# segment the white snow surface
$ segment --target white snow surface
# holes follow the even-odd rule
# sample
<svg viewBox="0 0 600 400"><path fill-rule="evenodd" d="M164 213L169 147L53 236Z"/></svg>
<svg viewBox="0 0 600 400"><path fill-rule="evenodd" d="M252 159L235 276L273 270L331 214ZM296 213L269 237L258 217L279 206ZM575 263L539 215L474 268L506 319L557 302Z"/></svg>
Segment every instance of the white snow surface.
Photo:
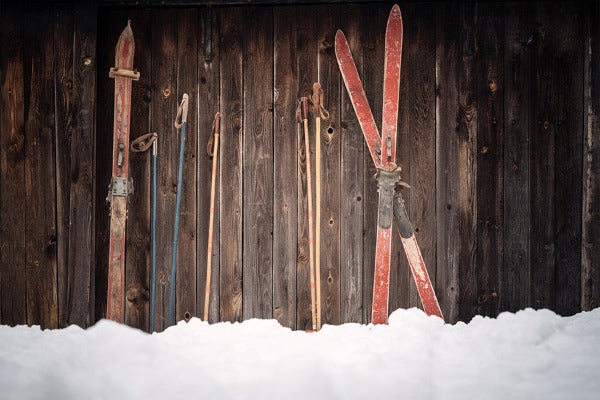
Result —
<svg viewBox="0 0 600 400"><path fill-rule="evenodd" d="M0 398L15 399L339 399L600 399L600 309L563 318L547 310L526 310L515 313L503 313L496 319L476 317L470 323L444 324L437 317L428 317L419 309L399 310L390 315L389 325L326 325L316 334L282 328L275 320L251 320L241 323L221 323L210 325L195 318L186 323L181 322L161 333L151 335L104 319L86 330L73 326L60 330L42 330L38 327L0 327Z"/></svg>

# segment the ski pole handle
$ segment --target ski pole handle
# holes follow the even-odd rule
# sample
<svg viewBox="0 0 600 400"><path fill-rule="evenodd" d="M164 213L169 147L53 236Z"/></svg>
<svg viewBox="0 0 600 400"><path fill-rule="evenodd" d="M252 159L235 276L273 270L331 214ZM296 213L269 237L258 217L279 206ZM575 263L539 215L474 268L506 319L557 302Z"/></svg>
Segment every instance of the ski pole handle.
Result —
<svg viewBox="0 0 600 400"><path fill-rule="evenodd" d="M323 91L319 82L315 82L313 85L313 92L311 97L311 101L313 106L313 111L316 117L326 120L329 119L329 112L325 109L324 105L324 98Z"/></svg>
<svg viewBox="0 0 600 400"><path fill-rule="evenodd" d="M176 119L174 124L177 130L181 128L183 124L187 122L188 106L189 101L189 97L187 93L183 93L182 100L178 108Z"/></svg>
<svg viewBox="0 0 600 400"><path fill-rule="evenodd" d="M220 133L220 114L218 111L215 115L213 122L212 132L207 144L207 153L211 158L214 154L213 143L214 143L215 135L218 136Z"/></svg>

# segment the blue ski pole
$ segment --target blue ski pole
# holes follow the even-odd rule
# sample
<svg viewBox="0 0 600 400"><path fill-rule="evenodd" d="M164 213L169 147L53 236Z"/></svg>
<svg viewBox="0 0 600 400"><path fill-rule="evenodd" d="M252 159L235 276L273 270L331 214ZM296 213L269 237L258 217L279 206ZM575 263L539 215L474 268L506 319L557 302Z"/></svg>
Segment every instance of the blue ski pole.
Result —
<svg viewBox="0 0 600 400"><path fill-rule="evenodd" d="M179 233L179 218L181 203L182 182L185 140L187 125L188 101L189 97L185 92L182 97L182 101L178 109L175 125L176 129L181 129L180 138L179 164L178 173L175 218L174 226L173 247L171 271L169 306L169 313L168 326L172 326L175 321L175 291L176 267Z"/></svg>

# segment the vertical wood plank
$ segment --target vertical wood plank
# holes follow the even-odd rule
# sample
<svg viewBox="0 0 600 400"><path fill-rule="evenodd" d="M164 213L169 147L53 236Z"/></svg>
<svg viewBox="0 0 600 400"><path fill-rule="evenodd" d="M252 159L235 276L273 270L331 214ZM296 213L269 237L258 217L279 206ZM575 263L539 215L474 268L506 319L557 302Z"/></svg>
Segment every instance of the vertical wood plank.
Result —
<svg viewBox="0 0 600 400"><path fill-rule="evenodd" d="M103 9L99 17L103 21L98 26L97 49L97 104L106 106L96 108L96 129L95 152L97 154L95 171L96 177L95 214L95 297L95 320L105 318L107 298L108 258L109 222L109 206L106 200L109 185L111 178L112 162L114 98L114 80L108 77L108 70L115 65L115 47L120 33L128 21L122 12L109 9ZM134 90L136 85L132 84Z"/></svg>
<svg viewBox="0 0 600 400"><path fill-rule="evenodd" d="M555 199L554 195L555 177L555 137L556 121L554 113L557 96L556 81L561 78L555 76L556 46L554 31L558 27L552 23L551 6L546 3L535 7L533 40L532 100L533 105L531 125L531 151L530 155L531 171L531 276L531 305L537 308L548 308L553 309L556 305L556 274L554 233L555 229Z"/></svg>
<svg viewBox="0 0 600 400"><path fill-rule="evenodd" d="M340 211L341 145L341 123L340 102L341 78L334 51L334 35L340 24L340 8L337 4L319 7L317 14L324 17L320 19L318 31L318 75L317 80L321 83L324 93L325 104L330 114L330 121L322 121L320 134L321 144L321 255L320 271L321 283L321 300L322 324L340 324L340 226L341 218ZM315 116L313 115L309 125L311 138L315 136ZM315 173L313 179L317 179Z"/></svg>
<svg viewBox="0 0 600 400"><path fill-rule="evenodd" d="M94 317L94 275L93 271L94 259L94 194L95 188L94 179L95 157L94 151L95 129L96 64L97 7L81 5L74 9L73 66L73 118L69 172L70 182L70 198L68 264L69 273L68 314L67 323L86 327L93 323Z"/></svg>
<svg viewBox="0 0 600 400"><path fill-rule="evenodd" d="M68 307L69 289L69 269L68 265L69 243L70 187L71 144L73 133L73 62L74 14L71 7L61 6L56 6L54 17L54 68L55 110L56 152L55 157L56 163L57 197L57 286L59 321L59 327L65 327L69 325L69 311Z"/></svg>
<svg viewBox="0 0 600 400"><path fill-rule="evenodd" d="M149 308L151 257L151 150L143 153L129 153L129 175L133 181L134 191L129 198L126 239L125 285L126 289L125 316L125 323L138 329L147 330L149 326ZM122 16L121 21L131 20L135 41L134 68L140 72L140 80L132 83L131 106L131 141L151 131L150 123L151 81L151 11L147 10L129 10ZM160 146L167 135L163 132L159 132L158 145Z"/></svg>
<svg viewBox="0 0 600 400"><path fill-rule="evenodd" d="M408 143L407 144L409 157L406 162L399 164L403 169L403 178L412 186L405 195L408 200L408 212L426 265L434 288L436 279L436 236L435 204L436 192L435 182L436 172L436 150L435 79L435 29L431 29L430 24L435 18L435 10L430 6L417 5L409 17L415 21L410 23L409 38L406 39L409 62L407 66L409 70L408 77L403 83L410 86ZM410 285L410 293L409 306L423 308L408 265L404 269L400 274L407 274ZM402 250L401 258L406 258Z"/></svg>
<svg viewBox="0 0 600 400"><path fill-rule="evenodd" d="M305 151L304 132L301 124L296 124L298 139L298 244L297 271L297 329L310 329L312 325L310 280L308 219L306 161ZM312 84L318 75L317 57L318 47L316 33L318 28L314 17L318 12L315 6L303 6L298 8L297 14L296 61L299 80L295 100L296 104L301 96L308 96L312 91ZM315 148L314 135L310 135L310 141L309 146L312 154ZM314 156L310 158L314 165ZM311 164L311 171L315 170Z"/></svg>
<svg viewBox="0 0 600 400"><path fill-rule="evenodd" d="M0 57L0 125L0 297L0 314L2 323L8 325L26 324L27 320L27 292L25 236L25 151L24 102L23 27L24 21L22 8L13 4L2 3L0 15L0 42L4 44Z"/></svg>
<svg viewBox="0 0 600 400"><path fill-rule="evenodd" d="M182 9L177 11L178 24L177 49L177 97L181 99L182 93L188 93L191 102L189 108L183 172L179 246L177 263L176 290L176 320L188 320L193 316L198 315L196 305L196 188L198 184L196 172L196 156L198 132L197 116L198 82L198 49L197 44L198 14L197 9Z"/></svg>
<svg viewBox="0 0 600 400"><path fill-rule="evenodd" d="M581 306L582 310L590 310L600 306L600 251L600 224L596 221L600 220L600 168L600 129L598 116L600 103L600 9L597 3L589 3L585 8L587 36L585 50L584 103L583 174L582 253L582 295Z"/></svg>
<svg viewBox="0 0 600 400"><path fill-rule="evenodd" d="M529 305L530 293L530 221L531 215L530 172L531 98L530 89L531 51L528 43L531 34L530 27L530 9L526 4L503 6L505 17L505 31L504 68L505 72L504 103L504 177L503 266L500 279L501 285L498 295L500 302L499 310L516 311Z"/></svg>
<svg viewBox="0 0 600 400"><path fill-rule="evenodd" d="M341 322L363 322L363 273L362 269L363 253L363 204L364 190L363 147L364 139L349 97L344 87L341 91L340 108L341 174L340 189L340 290ZM363 66L364 62L363 48L366 44L362 14L363 8L358 5L349 5L341 8L341 28L347 37L350 48L360 76L364 76ZM326 107L329 103L329 99L325 97Z"/></svg>
<svg viewBox="0 0 600 400"><path fill-rule="evenodd" d="M221 202L220 215L221 222L220 229L221 252L220 257L220 291L221 295L220 308L221 321L239 321L242 317L242 186L243 92L242 61L242 14L240 8L223 8L218 10L220 29L220 86L222 119L221 154L220 167L221 175L220 190L222 198L227 202Z"/></svg>
<svg viewBox="0 0 600 400"><path fill-rule="evenodd" d="M459 76L459 118L458 141L458 194L460 249L459 262L459 320L468 321L477 313L477 210L476 206L477 192L477 140L478 112L476 98L477 75L475 69L476 52L475 43L475 25L476 5L472 3L461 5L460 20L461 61Z"/></svg>
<svg viewBox="0 0 600 400"><path fill-rule="evenodd" d="M208 156L206 148L211 132L214 115L219 109L219 38L218 26L213 10L210 11L210 19L206 16L207 8L200 9L198 36L198 63L199 79L197 111L198 115L197 170L198 179L197 196L197 311L203 310L206 292L206 255L208 248L208 229L210 205L210 185L212 170L212 158ZM209 309L209 319L210 323L219 321L219 298L220 242L219 238L220 212L220 172L217 170L217 179L215 187L215 207L213 237L213 250L211 266L211 281ZM207 37L206 32L206 24L210 24L211 54L211 60L207 62L205 50Z"/></svg>
<svg viewBox="0 0 600 400"><path fill-rule="evenodd" d="M173 235L173 225L175 213L180 134L174 127L174 123L178 104L180 100L177 96L177 10L171 9L152 10L152 63L151 67L152 79L151 129L159 133L162 139L158 147L158 176L157 215L162 217L157 220L157 267L155 331L160 331L167 327L169 306ZM176 294L178 289L175 285Z"/></svg>
<svg viewBox="0 0 600 400"><path fill-rule="evenodd" d="M298 233L298 202L297 149L298 145L297 140L295 113L297 101L297 88L299 84L299 73L296 63L296 6L280 6L273 9L274 27L274 153L273 161L274 165L273 252L273 316L284 326L296 329L296 268Z"/></svg>
<svg viewBox="0 0 600 400"><path fill-rule="evenodd" d="M366 32L366 41L362 43L364 58L363 73L362 77L364 89L377 125L380 126L382 110L383 65L384 55L384 34L389 11L389 5L368 6L364 5L363 14L369 22ZM373 293L373 286L378 202L377 183L374 178L376 171L369 153L366 149L366 144L363 143L364 186L363 245L363 322L368 324L371 320ZM393 230L390 286L390 300L394 301L396 290L396 275L398 260L398 239L396 230ZM363 142L362 133L359 129L355 134L360 135Z"/></svg>
<svg viewBox="0 0 600 400"><path fill-rule="evenodd" d="M584 22L579 4L575 3L555 4L552 8L552 35L556 35L552 45L555 49L553 65L556 69L553 77L556 88L555 109L552 116L555 127L555 183L553 196L555 197L555 230L554 234L556 271L556 312L562 315L572 315L580 311L581 289L581 243L582 187L583 177L582 173L583 119L583 31L582 27Z"/></svg>
<svg viewBox="0 0 600 400"><path fill-rule="evenodd" d="M458 181L459 177L458 152L458 75L459 61L458 25L459 17L456 6L439 5L436 9L436 168L436 196L437 250L436 293L443 313L447 322L456 322L458 318L459 280L459 259L460 245L459 236Z"/></svg>
<svg viewBox="0 0 600 400"><path fill-rule="evenodd" d="M273 145L273 94L269 89L273 84L273 20L272 7L264 7L245 7L243 17L245 21L256 21L249 25L244 34L244 56L245 64L243 70L244 95L243 118L243 171L244 193L243 204L243 318L273 318L273 274L272 269L273 239Z"/></svg>
<svg viewBox="0 0 600 400"><path fill-rule="evenodd" d="M500 312L500 304L498 295L503 262L503 227L504 221L503 212L504 184L503 110L504 76L503 61L504 35L504 9L501 5L491 4L479 7L477 18L476 34L478 47L478 55L476 69L479 78L477 84L478 124L477 139L477 290L477 315L494 316Z"/></svg>
<svg viewBox="0 0 600 400"><path fill-rule="evenodd" d="M53 139L54 131L53 42L53 20L52 9L38 10L28 8L25 14L26 20L24 38L24 76L27 83L25 90L26 103L25 142L25 188L26 210L25 228L27 289L27 324L38 324L45 328L56 328L58 324L58 316L56 246L56 209L54 147Z"/></svg>

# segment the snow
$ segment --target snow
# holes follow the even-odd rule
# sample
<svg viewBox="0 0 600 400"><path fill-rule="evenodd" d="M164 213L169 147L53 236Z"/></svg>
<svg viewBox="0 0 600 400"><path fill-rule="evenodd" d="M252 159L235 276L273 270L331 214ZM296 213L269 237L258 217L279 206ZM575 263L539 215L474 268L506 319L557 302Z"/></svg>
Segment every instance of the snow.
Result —
<svg viewBox="0 0 600 400"><path fill-rule="evenodd" d="M161 333L148 334L104 319L86 330L73 326L60 330L41 330L37 327L0 327L0 398L21 399L183 399L187 398L268 399L306 398L313 399L378 399L382 398L439 399L598 399L600 392L600 309L563 318L547 310L526 310L515 313L503 313L496 319L476 317L468 324L445 325L437 317L428 317L419 309L394 311L387 325L360 325L324 326L318 334L285 329L273 320L251 320L241 323L221 323L210 325L195 318L187 323L181 322Z"/></svg>

